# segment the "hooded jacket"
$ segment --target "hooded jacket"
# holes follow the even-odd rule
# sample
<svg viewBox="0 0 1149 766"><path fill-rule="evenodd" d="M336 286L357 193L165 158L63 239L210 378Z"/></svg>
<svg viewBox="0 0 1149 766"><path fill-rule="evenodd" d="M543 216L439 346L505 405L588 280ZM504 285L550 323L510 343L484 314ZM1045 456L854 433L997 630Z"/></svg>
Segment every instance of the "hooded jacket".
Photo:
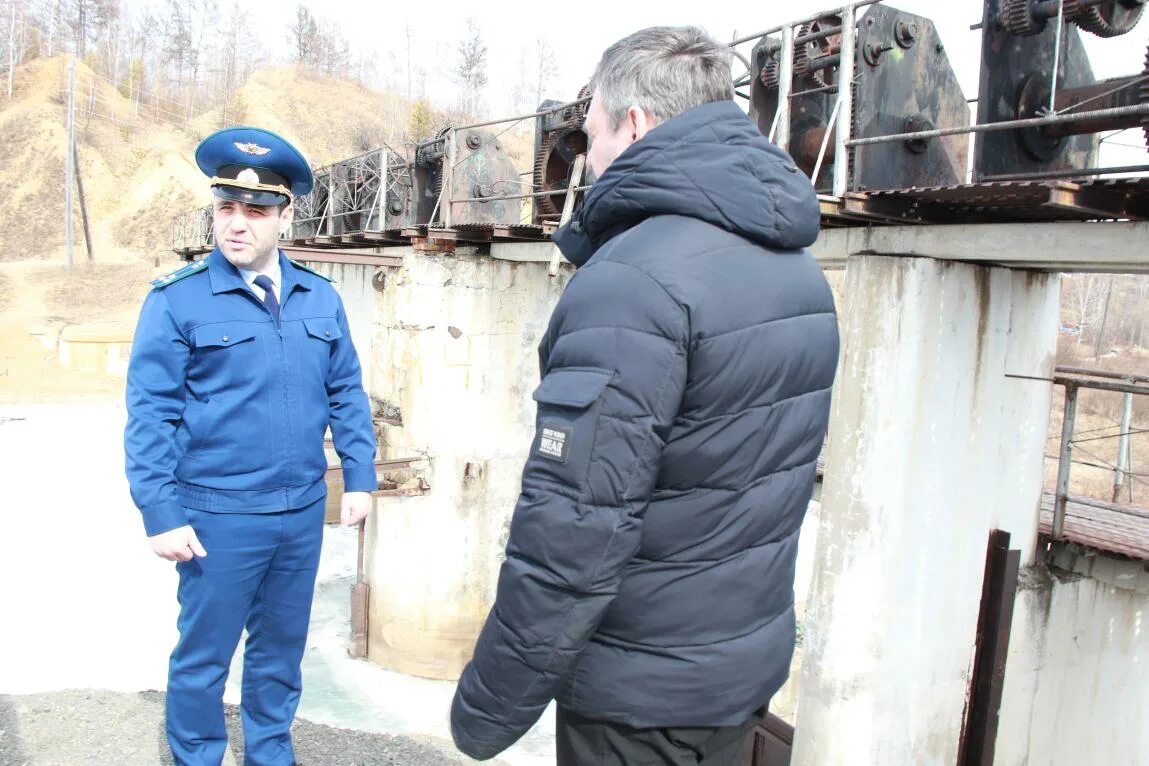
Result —
<svg viewBox="0 0 1149 766"><path fill-rule="evenodd" d="M578 218L554 237L567 257L579 267L557 305L540 348L541 382L536 391L537 423L491 612L459 684L452 710L452 730L458 748L475 758L490 758L513 743L536 721L551 699L587 718L639 728L742 725L787 679L795 638L793 587L799 531L812 492L816 460L826 431L839 343L833 297L821 270L807 251L819 232L819 211L813 187L788 156L768 141L732 101L699 106L657 126L618 157L590 190Z"/></svg>

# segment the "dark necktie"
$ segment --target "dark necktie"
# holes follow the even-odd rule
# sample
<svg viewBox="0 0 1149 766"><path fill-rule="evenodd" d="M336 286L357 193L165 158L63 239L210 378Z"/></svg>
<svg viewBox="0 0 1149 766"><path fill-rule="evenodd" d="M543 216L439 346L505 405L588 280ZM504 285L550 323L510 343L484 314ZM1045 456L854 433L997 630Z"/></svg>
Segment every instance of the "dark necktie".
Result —
<svg viewBox="0 0 1149 766"><path fill-rule="evenodd" d="M280 306L275 294L273 284L269 277L265 275L259 275L254 280L254 284L262 288L264 292L264 297L263 302L269 311L278 327L280 320Z"/></svg>

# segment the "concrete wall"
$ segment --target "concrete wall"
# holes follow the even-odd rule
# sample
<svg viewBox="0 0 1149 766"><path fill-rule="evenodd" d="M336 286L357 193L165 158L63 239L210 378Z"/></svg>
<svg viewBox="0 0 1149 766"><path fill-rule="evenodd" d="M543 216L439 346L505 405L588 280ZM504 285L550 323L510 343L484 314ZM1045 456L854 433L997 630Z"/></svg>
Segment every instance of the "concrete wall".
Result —
<svg viewBox="0 0 1149 766"><path fill-rule="evenodd" d="M1023 570L1014 616L994 764L998 766L1079 766L1083 764L1149 765L1149 597L1149 573L1142 562L1124 561L1104 556L1082 556L1060 548L1051 567L1035 566Z"/></svg>
<svg viewBox="0 0 1149 766"><path fill-rule="evenodd" d="M92 323L67 326L60 332L56 346L59 361L64 367L91 373L126 376L132 341L132 325L121 322L96 322Z"/></svg>
<svg viewBox="0 0 1149 766"><path fill-rule="evenodd" d="M981 592L987 535L993 527L1010 531L1026 562L1034 551L1056 340L1059 283L1057 277L920 258L865 256L851 259L847 274L842 362L836 387L813 582L808 604L794 759L795 766L834 764L953 764L956 758Z"/></svg>
<svg viewBox="0 0 1149 766"><path fill-rule="evenodd" d="M511 514L519 493L521 472L534 428L534 403L530 397L538 381L537 346L570 270L555 278L548 277L546 262L515 262L487 256L407 254L403 268L388 270L385 288L376 295L371 391L392 421L383 429L384 457L428 456L430 492L422 497L382 501L368 529L367 577L370 583L369 658L392 670L434 678L455 679L468 659L493 599Z"/></svg>

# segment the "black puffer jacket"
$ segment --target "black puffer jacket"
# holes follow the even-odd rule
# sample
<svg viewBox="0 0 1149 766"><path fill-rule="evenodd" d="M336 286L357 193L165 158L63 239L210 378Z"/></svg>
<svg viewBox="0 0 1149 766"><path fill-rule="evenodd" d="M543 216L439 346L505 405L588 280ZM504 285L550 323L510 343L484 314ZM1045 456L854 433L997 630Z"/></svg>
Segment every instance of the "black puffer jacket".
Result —
<svg viewBox="0 0 1149 766"><path fill-rule="evenodd" d="M794 644L793 583L799 529L812 491L816 458L825 435L839 343L832 296L822 272L805 248L817 237L819 212L812 185L787 156L763 138L736 105L725 101L693 109L659 126L625 151L596 182L577 221L556 236L567 257L580 266L555 309L540 350L542 381L536 392L538 432L530 450L494 606L458 688L452 711L452 731L459 749L475 757L488 758L508 747L533 724L551 699L583 716L639 727L736 725L769 700L786 679Z"/></svg>

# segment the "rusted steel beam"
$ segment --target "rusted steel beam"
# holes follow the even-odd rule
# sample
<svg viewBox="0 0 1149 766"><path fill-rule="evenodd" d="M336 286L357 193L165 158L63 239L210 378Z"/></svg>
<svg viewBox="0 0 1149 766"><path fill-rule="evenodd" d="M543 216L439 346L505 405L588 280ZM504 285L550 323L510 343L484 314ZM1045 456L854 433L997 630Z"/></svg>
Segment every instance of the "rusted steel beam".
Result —
<svg viewBox="0 0 1149 766"><path fill-rule="evenodd" d="M1020 550L1009 550L1010 533L993 529L988 540L981 604L975 641L974 661L957 762L958 766L993 766L996 739L1020 561Z"/></svg>
<svg viewBox="0 0 1149 766"><path fill-rule="evenodd" d="M288 246L282 248L287 255L297 260L321 263L329 263L359 265L372 265L386 267L398 267L403 265L403 256L388 255L372 253L363 251L352 251L332 249L307 248L295 246Z"/></svg>

